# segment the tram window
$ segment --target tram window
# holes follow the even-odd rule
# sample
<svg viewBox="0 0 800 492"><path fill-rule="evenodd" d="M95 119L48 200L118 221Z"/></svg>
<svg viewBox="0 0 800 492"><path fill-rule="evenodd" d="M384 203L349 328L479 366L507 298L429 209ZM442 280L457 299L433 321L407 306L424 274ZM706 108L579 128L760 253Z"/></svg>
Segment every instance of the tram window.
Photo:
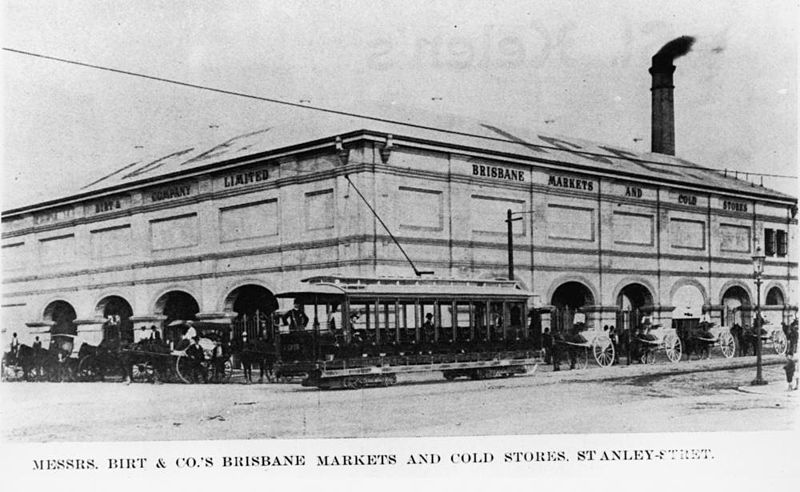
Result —
<svg viewBox="0 0 800 492"><path fill-rule="evenodd" d="M452 303L448 301L443 301L439 303L439 330L440 341L448 342L453 340L453 312Z"/></svg>
<svg viewBox="0 0 800 492"><path fill-rule="evenodd" d="M416 340L417 315L416 310L416 304L402 303L400 306L400 343L409 343Z"/></svg>
<svg viewBox="0 0 800 492"><path fill-rule="evenodd" d="M488 340L488 335L487 327L488 325L487 319L486 302L477 302L473 304L474 314L473 322L475 329L475 338L479 340Z"/></svg>
<svg viewBox="0 0 800 492"><path fill-rule="evenodd" d="M343 329L341 308L337 302L333 304L329 304L325 306L326 316L326 321L323 326L322 320L320 320L321 328L323 330L327 330L333 333L338 333Z"/></svg>
<svg viewBox="0 0 800 492"><path fill-rule="evenodd" d="M524 322L522 314L524 311L522 305L519 303L510 303L509 306L510 322L510 326L512 333L515 338L523 338L523 330Z"/></svg>
<svg viewBox="0 0 800 492"><path fill-rule="evenodd" d="M378 315L377 326L380 328L379 341L389 343L396 340L396 307L394 302L387 302L379 304L380 311Z"/></svg>
<svg viewBox="0 0 800 492"><path fill-rule="evenodd" d="M436 339L436 335L438 331L436 317L434 313L434 304L431 302L421 303L421 309L422 313L421 320L422 325L421 330L421 341L424 343L433 343Z"/></svg>
<svg viewBox="0 0 800 492"><path fill-rule="evenodd" d="M371 310L373 311L371 304L362 302L360 303L351 303L349 310L349 322L354 335L358 333L358 336L363 338L370 327Z"/></svg>
<svg viewBox="0 0 800 492"><path fill-rule="evenodd" d="M456 303L456 338L460 341L467 341L473 338L471 323L471 313L473 305L469 303Z"/></svg>
<svg viewBox="0 0 800 492"><path fill-rule="evenodd" d="M491 331L491 336L493 340L504 339L504 331L503 306L503 302L490 302L490 310L489 323Z"/></svg>

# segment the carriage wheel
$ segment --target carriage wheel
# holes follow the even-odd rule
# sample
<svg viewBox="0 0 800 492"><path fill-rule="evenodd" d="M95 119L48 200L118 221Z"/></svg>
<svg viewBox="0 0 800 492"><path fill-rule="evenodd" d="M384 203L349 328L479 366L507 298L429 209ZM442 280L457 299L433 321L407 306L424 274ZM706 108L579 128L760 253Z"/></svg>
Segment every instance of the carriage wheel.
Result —
<svg viewBox="0 0 800 492"><path fill-rule="evenodd" d="M152 380L154 376L154 369L153 365L149 362L139 362L133 364L131 368L131 374L133 382L144 382Z"/></svg>
<svg viewBox="0 0 800 492"><path fill-rule="evenodd" d="M0 365L0 377L2 377L2 381L17 381L22 377L23 373L22 368L18 365L8 365L3 361Z"/></svg>
<svg viewBox="0 0 800 492"><path fill-rule="evenodd" d="M723 331L720 335L719 340L720 347L723 355L727 358L731 358L735 354L736 350L735 340L731 333L727 331Z"/></svg>
<svg viewBox="0 0 800 492"><path fill-rule="evenodd" d="M176 374L181 382L187 384L192 384L192 364L188 357L183 355L179 355L175 362L175 366Z"/></svg>
<svg viewBox="0 0 800 492"><path fill-rule="evenodd" d="M787 339L783 331L777 330L773 332L771 337L772 339L773 349L777 355L784 355L787 350Z"/></svg>
<svg viewBox="0 0 800 492"><path fill-rule="evenodd" d="M77 372L77 377L79 381L97 381L100 376L97 365L97 361L95 357L91 355L88 355L79 360Z"/></svg>
<svg viewBox="0 0 800 492"><path fill-rule="evenodd" d="M673 335L668 335L664 340L665 353L668 359L669 360L674 363L680 361L682 356L682 344L680 340L677 336Z"/></svg>
<svg viewBox="0 0 800 492"><path fill-rule="evenodd" d="M615 352L613 344L609 341L607 341L601 346L596 340L593 346L593 354L596 361L601 367L607 367L613 364L615 356Z"/></svg>

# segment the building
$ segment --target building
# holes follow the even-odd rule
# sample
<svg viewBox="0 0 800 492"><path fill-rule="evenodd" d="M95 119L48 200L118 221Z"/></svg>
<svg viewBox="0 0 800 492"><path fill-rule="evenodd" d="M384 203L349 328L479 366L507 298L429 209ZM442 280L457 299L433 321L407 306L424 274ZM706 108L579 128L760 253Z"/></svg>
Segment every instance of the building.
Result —
<svg viewBox="0 0 800 492"><path fill-rule="evenodd" d="M510 129L475 121L368 118L303 110L305 116L286 126L265 126L204 148L186 147L148 161L129 164L88 184L78 194L2 212L3 331L20 331L22 342L56 332L76 332L95 344L113 327L168 327L173 320L199 319L232 324L238 329L257 326L279 306L273 292L305 277L330 274L409 276L418 268L442 277L491 278L507 276L511 250L516 280L536 295L531 304L533 333L547 326L563 330L579 316L592 325L630 327L646 315L661 323L707 315L722 326L749 325L757 298L772 323L788 321L797 311L797 199L674 157L673 59L687 53L694 40L684 36L667 43L652 59L652 153L640 153L576 139L543 135L529 129ZM758 246L767 255L761 293L754 290L752 258ZM505 219L510 210L514 219L510 233Z"/></svg>
<svg viewBox="0 0 800 492"><path fill-rule="evenodd" d="M758 241L767 256L761 299L775 323L788 318L797 310L797 199L660 153L642 154L590 142L477 123L451 125L444 130L345 116L313 115L288 127L265 127L205 148L185 148L147 162L128 165L87 185L79 194L2 212L3 295L2 312L4 335L19 331L23 344L51 332L76 331L90 341L99 341L110 316L137 327L165 326L177 318L243 323L278 307L272 293L288 282L319 274L413 275L410 265L357 192L362 193L420 270L432 270L436 276L497 278L507 276L507 209L524 220L513 221L515 277L536 295L542 323L562 326L579 308L596 325L634 322L642 311L661 321L707 313L720 324L749 323L755 299L751 256Z"/></svg>

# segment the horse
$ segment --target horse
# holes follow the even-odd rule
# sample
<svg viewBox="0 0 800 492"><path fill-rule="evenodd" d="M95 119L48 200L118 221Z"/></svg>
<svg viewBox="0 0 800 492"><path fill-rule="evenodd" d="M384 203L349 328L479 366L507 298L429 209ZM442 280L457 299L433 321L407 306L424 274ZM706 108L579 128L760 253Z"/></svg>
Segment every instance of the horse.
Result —
<svg viewBox="0 0 800 492"><path fill-rule="evenodd" d="M244 342L239 353L240 360L244 371L244 375L246 382L252 382L252 364L258 364L259 368L259 382L263 382L265 376L270 383L273 379L273 369L275 360L274 351L274 347L266 340L260 339L258 340Z"/></svg>
<svg viewBox="0 0 800 492"><path fill-rule="evenodd" d="M684 329L682 336L679 332L679 337L682 343L685 348L684 352L689 360L693 353L697 354L699 359L710 358L710 347L718 340L708 329L712 326L704 321L695 326Z"/></svg>
<svg viewBox="0 0 800 492"><path fill-rule="evenodd" d="M116 371L125 375L125 372L121 358L120 351L122 345L119 339L114 340L104 340L96 347L85 342L81 344L78 354L79 365L78 370L79 376L84 378L93 377L100 381L104 380L107 374Z"/></svg>

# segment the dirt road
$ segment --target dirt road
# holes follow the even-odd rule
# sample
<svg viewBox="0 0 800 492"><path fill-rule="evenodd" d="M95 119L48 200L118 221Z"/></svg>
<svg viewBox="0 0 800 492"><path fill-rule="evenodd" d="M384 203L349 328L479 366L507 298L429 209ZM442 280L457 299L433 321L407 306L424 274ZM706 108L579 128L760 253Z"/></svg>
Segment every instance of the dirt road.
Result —
<svg viewBox="0 0 800 492"><path fill-rule="evenodd" d="M171 440L334 437L382 437L523 434L771 430L797 429L798 392L786 392L781 366L770 365L763 372L770 385L753 394L744 387L755 376L753 367L675 374L656 374L621 368L616 379L598 381L596 370L548 372L497 380L447 382L425 378L392 387L347 391L319 391L290 384L165 385L108 383L9 383L0 385L2 434L4 440L30 442L125 440Z"/></svg>

